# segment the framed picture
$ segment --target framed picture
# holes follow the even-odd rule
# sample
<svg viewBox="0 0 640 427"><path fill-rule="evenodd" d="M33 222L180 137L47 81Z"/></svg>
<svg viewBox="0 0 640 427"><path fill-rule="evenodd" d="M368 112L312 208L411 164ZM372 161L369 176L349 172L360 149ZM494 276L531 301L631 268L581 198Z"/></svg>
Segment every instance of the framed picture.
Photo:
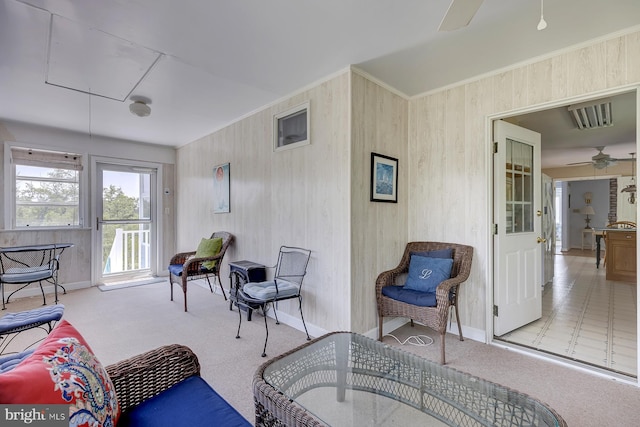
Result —
<svg viewBox="0 0 640 427"><path fill-rule="evenodd" d="M284 150L298 147L310 144L309 127L310 119L309 108L311 103L307 102L303 104L278 114L274 115L274 151L278 152Z"/></svg>
<svg viewBox="0 0 640 427"><path fill-rule="evenodd" d="M214 188L213 193L214 213L230 213L230 163L220 165L213 167Z"/></svg>
<svg viewBox="0 0 640 427"><path fill-rule="evenodd" d="M375 153L371 153L371 201L397 203L398 160L394 158Z"/></svg>

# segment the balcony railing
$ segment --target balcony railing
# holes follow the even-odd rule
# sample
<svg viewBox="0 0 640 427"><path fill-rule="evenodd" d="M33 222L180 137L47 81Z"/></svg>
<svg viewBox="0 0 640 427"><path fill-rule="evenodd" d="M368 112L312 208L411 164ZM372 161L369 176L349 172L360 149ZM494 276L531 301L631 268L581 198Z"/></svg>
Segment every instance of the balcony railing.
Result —
<svg viewBox="0 0 640 427"><path fill-rule="evenodd" d="M122 273L141 270L150 269L150 234L149 230L144 230L126 231L122 229L116 229L116 234L103 270L103 274L107 274Z"/></svg>

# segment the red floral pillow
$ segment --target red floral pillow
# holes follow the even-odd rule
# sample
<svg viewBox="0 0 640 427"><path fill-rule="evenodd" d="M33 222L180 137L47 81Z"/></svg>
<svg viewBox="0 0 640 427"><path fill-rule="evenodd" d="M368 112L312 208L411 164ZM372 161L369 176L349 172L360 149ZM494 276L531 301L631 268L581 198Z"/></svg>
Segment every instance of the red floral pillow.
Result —
<svg viewBox="0 0 640 427"><path fill-rule="evenodd" d="M0 374L0 404L69 404L70 425L94 427L98 426L111 427L116 425L120 412L114 387L106 371L95 356L82 336L71 324L63 319L38 347L32 355L7 372Z"/></svg>

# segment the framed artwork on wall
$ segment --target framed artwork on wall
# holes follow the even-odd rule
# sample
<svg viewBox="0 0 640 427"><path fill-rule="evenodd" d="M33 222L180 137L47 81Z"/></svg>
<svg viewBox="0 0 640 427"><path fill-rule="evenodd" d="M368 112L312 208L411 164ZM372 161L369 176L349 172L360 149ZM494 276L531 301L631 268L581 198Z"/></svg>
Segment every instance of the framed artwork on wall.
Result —
<svg viewBox="0 0 640 427"><path fill-rule="evenodd" d="M309 126L310 120L310 110L309 112L310 102L305 103L290 109L274 116L274 151L278 152L284 150L298 147L310 144Z"/></svg>
<svg viewBox="0 0 640 427"><path fill-rule="evenodd" d="M398 160L398 159L371 152L371 201L397 203Z"/></svg>
<svg viewBox="0 0 640 427"><path fill-rule="evenodd" d="M230 163L226 163L213 167L214 188L213 193L214 213L230 213Z"/></svg>

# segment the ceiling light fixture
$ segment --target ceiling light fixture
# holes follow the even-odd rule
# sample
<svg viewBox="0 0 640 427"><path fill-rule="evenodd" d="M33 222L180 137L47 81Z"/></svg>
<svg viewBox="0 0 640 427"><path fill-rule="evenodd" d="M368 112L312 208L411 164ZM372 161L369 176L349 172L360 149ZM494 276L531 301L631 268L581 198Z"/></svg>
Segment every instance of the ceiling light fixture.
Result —
<svg viewBox="0 0 640 427"><path fill-rule="evenodd" d="M540 30L538 31L544 30L547 26L547 24L545 20L544 21L543 8L543 4L544 0L541 0L541 15L540 20L537 26L537 30Z"/></svg>
<svg viewBox="0 0 640 427"><path fill-rule="evenodd" d="M625 188L620 191L622 192L626 192L630 193L629 195L628 202L631 204L635 204L636 200L636 194L635 171L635 153L629 153L632 157L632 172L630 184L625 187Z"/></svg>
<svg viewBox="0 0 640 427"><path fill-rule="evenodd" d="M130 104L129 109L131 113L139 117L146 117L150 115L151 110L149 106L144 102L139 100L137 100Z"/></svg>

